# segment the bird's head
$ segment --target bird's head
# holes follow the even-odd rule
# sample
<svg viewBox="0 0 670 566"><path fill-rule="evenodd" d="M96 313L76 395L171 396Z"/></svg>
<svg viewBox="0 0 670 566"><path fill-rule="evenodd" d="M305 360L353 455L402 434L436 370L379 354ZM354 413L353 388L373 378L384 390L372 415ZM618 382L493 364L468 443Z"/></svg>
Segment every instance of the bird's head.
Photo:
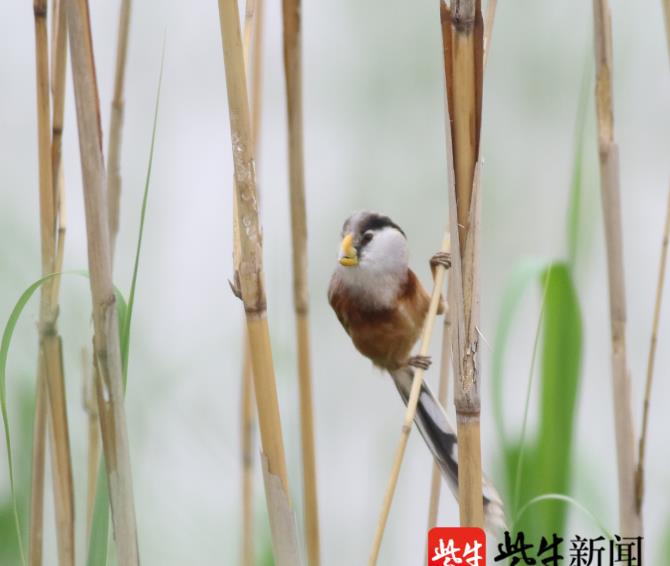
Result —
<svg viewBox="0 0 670 566"><path fill-rule="evenodd" d="M343 226L339 257L340 271L355 277L357 273L364 272L380 276L393 275L405 276L408 265L408 249L406 237L402 229L387 216L375 212L363 211L353 213L345 222Z"/></svg>

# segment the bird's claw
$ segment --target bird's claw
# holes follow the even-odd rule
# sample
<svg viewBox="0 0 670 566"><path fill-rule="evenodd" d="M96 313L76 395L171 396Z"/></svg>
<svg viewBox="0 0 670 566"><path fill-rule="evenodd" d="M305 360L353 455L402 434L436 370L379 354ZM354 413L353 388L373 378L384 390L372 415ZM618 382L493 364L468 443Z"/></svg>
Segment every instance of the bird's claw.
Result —
<svg viewBox="0 0 670 566"><path fill-rule="evenodd" d="M433 255L430 259L430 263L431 267L435 267L439 265L443 266L445 269L449 269L452 264L452 258L451 253L439 251Z"/></svg>
<svg viewBox="0 0 670 566"><path fill-rule="evenodd" d="M417 355L409 358L408 363L407 361L408 366L424 370L428 370L431 365L432 361L431 357L426 355L427 356L421 355Z"/></svg>

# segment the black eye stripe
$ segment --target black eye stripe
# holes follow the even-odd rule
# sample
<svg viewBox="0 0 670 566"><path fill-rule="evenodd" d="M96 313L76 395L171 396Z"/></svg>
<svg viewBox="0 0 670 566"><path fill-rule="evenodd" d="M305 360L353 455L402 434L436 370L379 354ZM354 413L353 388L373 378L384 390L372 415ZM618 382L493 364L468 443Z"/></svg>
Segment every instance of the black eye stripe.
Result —
<svg viewBox="0 0 670 566"><path fill-rule="evenodd" d="M371 229L373 231L380 230L386 227L393 227L406 237L404 231L387 216L376 214L372 214L360 225L360 232L364 233Z"/></svg>

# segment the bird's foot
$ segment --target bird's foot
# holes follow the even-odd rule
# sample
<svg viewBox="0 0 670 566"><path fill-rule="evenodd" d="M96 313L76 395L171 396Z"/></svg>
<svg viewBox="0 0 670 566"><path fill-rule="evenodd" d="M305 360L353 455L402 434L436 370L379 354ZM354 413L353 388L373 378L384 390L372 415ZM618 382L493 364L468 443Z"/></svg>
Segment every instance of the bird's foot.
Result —
<svg viewBox="0 0 670 566"><path fill-rule="evenodd" d="M407 365L415 368L424 370L428 370L432 362L431 356L417 355L409 358Z"/></svg>
<svg viewBox="0 0 670 566"><path fill-rule="evenodd" d="M443 266L445 269L449 269L452 264L452 258L451 253L439 251L433 255L430 259L430 265L433 269L439 265Z"/></svg>

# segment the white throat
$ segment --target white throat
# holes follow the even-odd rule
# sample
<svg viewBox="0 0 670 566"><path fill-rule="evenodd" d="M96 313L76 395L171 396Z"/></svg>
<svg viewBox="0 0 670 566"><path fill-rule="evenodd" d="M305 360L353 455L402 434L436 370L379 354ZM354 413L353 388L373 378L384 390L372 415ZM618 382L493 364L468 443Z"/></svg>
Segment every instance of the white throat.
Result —
<svg viewBox="0 0 670 566"><path fill-rule="evenodd" d="M372 309L382 309L394 307L398 296L406 282L408 266L408 249L405 237L397 230L391 227L387 227L375 233L373 240L362 248L358 266L348 267L339 265L337 269L338 275L352 297L356 298Z"/></svg>

